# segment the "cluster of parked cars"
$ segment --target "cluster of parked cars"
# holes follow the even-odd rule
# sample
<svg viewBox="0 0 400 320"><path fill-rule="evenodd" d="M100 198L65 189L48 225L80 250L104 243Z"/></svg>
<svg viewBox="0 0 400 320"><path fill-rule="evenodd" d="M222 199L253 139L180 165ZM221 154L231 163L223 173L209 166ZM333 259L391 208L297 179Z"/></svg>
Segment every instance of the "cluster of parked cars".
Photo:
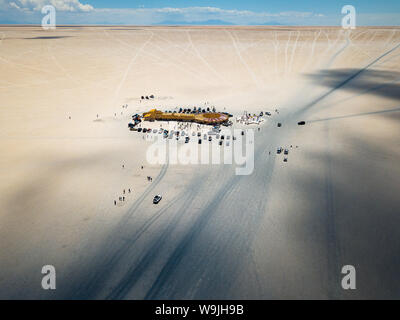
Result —
<svg viewBox="0 0 400 320"><path fill-rule="evenodd" d="M277 154L281 154L283 151L283 153L285 156L283 160L285 162L289 161L288 160L287 155L289 154L289 150L288 149L284 149L281 147L280 146L277 150Z"/></svg>
<svg viewBox="0 0 400 320"><path fill-rule="evenodd" d="M128 128L132 131L137 131L135 127L141 122L141 118L139 114L136 114L132 116L132 118L133 124L132 122L128 124Z"/></svg>
<svg viewBox="0 0 400 320"><path fill-rule="evenodd" d="M142 101L144 99L149 100L150 99L154 99L154 95L149 95L151 96L141 96Z"/></svg>
<svg viewBox="0 0 400 320"><path fill-rule="evenodd" d="M189 134L184 131L176 131L172 130L170 131L162 128L158 129L144 128L135 128L134 131L145 133L162 134L164 139L171 139L175 137L178 141L180 137L184 137L185 139L185 143L188 143L190 140ZM194 133L191 135L195 135Z"/></svg>
<svg viewBox="0 0 400 320"><path fill-rule="evenodd" d="M176 113L174 112L180 113L191 114L195 114L211 112L216 112L216 109L214 108L211 109L208 107L204 109L199 108L195 107L192 108L194 109L190 108L179 108L179 110L177 111L166 110L163 112L168 113Z"/></svg>
<svg viewBox="0 0 400 320"><path fill-rule="evenodd" d="M189 132L181 131L176 131L172 130L170 131L162 128L158 129L144 128L137 128L133 126L131 127L128 125L132 131L135 131L144 133L163 134L163 138L167 139L171 139L176 138L174 139L179 140L183 136L185 144L190 142L190 136ZM219 145L221 146L225 143L226 147L230 145L230 140L236 140L235 136L220 134L220 128L215 127L207 134L203 134L203 136L201 132L192 132L191 135L194 139L197 135L198 140L198 144L201 144L203 140L211 142L214 139L219 140ZM242 130L241 135L245 134L244 130Z"/></svg>
<svg viewBox="0 0 400 320"><path fill-rule="evenodd" d="M230 145L230 140L236 140L236 138L237 137L228 135L225 138L225 135L213 132L209 132L208 135L206 134L203 135L203 139L208 141L211 142L213 141L213 137L217 140L219 140L218 143L221 147L225 142L226 147ZM198 137L198 144L200 144L202 143L202 139L201 134L199 131L197 135Z"/></svg>

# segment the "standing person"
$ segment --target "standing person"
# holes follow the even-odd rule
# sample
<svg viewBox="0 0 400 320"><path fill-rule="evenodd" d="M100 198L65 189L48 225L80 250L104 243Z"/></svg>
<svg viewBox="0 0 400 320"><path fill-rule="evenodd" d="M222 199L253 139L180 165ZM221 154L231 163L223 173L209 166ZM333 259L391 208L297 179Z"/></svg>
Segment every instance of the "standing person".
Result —
<svg viewBox="0 0 400 320"><path fill-rule="evenodd" d="M123 201L125 201L125 197L123 197Z"/></svg>
<svg viewBox="0 0 400 320"><path fill-rule="evenodd" d="M131 189L129 187L128 192L129 193L131 193Z"/></svg>
<svg viewBox="0 0 400 320"><path fill-rule="evenodd" d="M116 205L116 200L114 200L114 205Z"/></svg>
<svg viewBox="0 0 400 320"><path fill-rule="evenodd" d="M123 191L123 194L125 194L125 188Z"/></svg>

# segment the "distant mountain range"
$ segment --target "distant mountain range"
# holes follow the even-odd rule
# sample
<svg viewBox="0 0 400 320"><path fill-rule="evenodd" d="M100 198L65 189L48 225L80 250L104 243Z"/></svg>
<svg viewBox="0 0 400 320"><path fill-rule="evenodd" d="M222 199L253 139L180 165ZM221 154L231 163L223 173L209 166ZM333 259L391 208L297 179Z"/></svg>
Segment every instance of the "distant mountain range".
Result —
<svg viewBox="0 0 400 320"><path fill-rule="evenodd" d="M221 20L215 19L216 20L193 21L184 21L166 20L152 25L164 25L173 26L184 25L191 26L189 25L198 26L227 26L240 25L242 24L237 24ZM249 23L243 25L254 26L277 26L283 24L273 21L269 22L261 23ZM17 22L9 20L1 20L0 25L4 24L5 25L10 25L21 24ZM105 21L103 22L99 22L94 25L127 25L125 24L111 24ZM32 25L28 23L27 25Z"/></svg>
<svg viewBox="0 0 400 320"><path fill-rule="evenodd" d="M228 21L218 20L214 20L194 21L178 21L166 20L155 24L158 25L235 25L234 23L226 22Z"/></svg>
<svg viewBox="0 0 400 320"><path fill-rule="evenodd" d="M256 23L251 23L247 25L259 25L272 26L276 26L283 25L282 23L276 22L274 21L270 21L272 22Z"/></svg>
<svg viewBox="0 0 400 320"><path fill-rule="evenodd" d="M224 25L237 25L237 24L221 20L216 19L216 20L193 21L182 21L166 20L155 24L158 25L197 25L208 26L206 25L212 26L219 25L217 26ZM258 23L245 24L247 25L251 25L255 26L256 25L282 25L281 23L273 21L270 22Z"/></svg>

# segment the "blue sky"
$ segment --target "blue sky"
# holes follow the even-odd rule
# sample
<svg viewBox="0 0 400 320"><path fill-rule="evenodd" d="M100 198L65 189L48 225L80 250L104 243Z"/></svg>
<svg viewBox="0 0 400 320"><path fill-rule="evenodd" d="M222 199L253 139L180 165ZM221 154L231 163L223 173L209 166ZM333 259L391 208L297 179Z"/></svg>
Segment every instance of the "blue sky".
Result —
<svg viewBox="0 0 400 320"><path fill-rule="evenodd" d="M400 19L400 0L351 0L347 1L333 0L204 0L134 0L128 1L118 0L0 0L0 23L39 24L43 16L40 11L44 5L51 4L55 6L57 14L57 24L98 24L131 25L172 24L228 24L247 25L266 24L289 25L340 25L342 16L341 9L344 5L349 4L355 6L357 13L357 25L399 25Z"/></svg>
<svg viewBox="0 0 400 320"><path fill-rule="evenodd" d="M284 11L322 11L326 13L334 13L345 4L350 4L366 12L389 12L395 10L400 13L400 0L394 0L379 1L375 0L352 0L348 1L328 0L212 0L170 0L166 1L158 0L116 0L112 1L106 0L87 1L95 7L102 8L137 8L143 5L147 8L151 8L174 7L178 8L187 7L218 7L224 9L230 9L277 12Z"/></svg>

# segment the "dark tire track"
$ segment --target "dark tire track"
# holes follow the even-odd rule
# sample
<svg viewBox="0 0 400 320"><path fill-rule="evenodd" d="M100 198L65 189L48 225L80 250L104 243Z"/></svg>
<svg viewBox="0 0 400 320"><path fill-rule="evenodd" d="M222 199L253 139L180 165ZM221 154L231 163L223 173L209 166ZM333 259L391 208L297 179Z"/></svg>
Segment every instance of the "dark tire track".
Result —
<svg viewBox="0 0 400 320"><path fill-rule="evenodd" d="M207 205L177 246L162 269L156 280L146 295L144 299L171 299L204 298L207 291L211 295L221 295L221 292L215 292L213 286L218 286L223 282L228 286L232 277L234 278L241 266L246 260L250 253L249 248L257 228L258 222L264 214L264 209L267 203L265 195L269 181L273 174L274 158L270 157L268 163L273 168L269 170L258 170L252 179L262 176L265 188L258 189L263 196L254 197L260 199L254 203L255 213L251 217L247 217L235 207L237 202L231 200L239 196L238 192L245 186L247 177L233 175L225 184L220 186L218 192ZM235 220L235 225L246 228L246 237L236 237L240 235L234 230L228 231L219 239L215 239L216 244L207 251L207 260L200 265L193 262L189 260L191 251L202 234L216 215L220 215L224 212L228 212L231 220ZM219 258L228 246L234 246L241 254L241 258L234 263L231 261L229 265L219 265ZM259 168L265 167L265 153L262 147L263 139L255 149L259 151L255 159L255 164ZM195 289L192 297L188 292L193 291L193 287L199 277L206 276L210 280ZM193 263L197 266L193 273L177 274L179 266L188 271ZM224 211L219 210L222 204L224 207ZM221 277L226 278L227 281L222 281ZM202 259L196 255L198 261ZM229 290L225 285L224 290Z"/></svg>

